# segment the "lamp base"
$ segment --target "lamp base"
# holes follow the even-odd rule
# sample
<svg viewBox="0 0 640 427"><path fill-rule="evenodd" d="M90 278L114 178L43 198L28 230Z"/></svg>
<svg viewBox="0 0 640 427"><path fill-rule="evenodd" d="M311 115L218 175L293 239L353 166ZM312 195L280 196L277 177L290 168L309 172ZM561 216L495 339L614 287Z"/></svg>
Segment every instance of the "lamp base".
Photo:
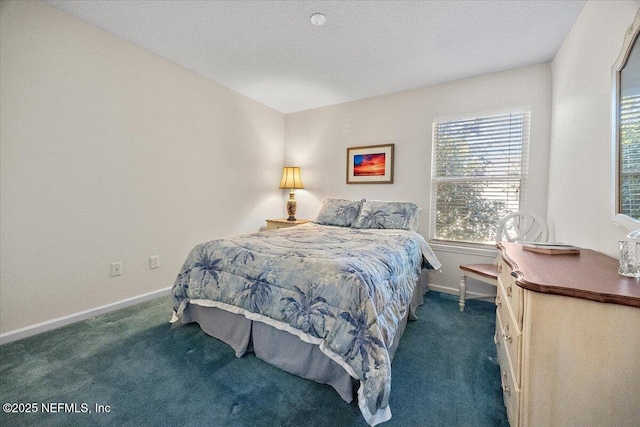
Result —
<svg viewBox="0 0 640 427"><path fill-rule="evenodd" d="M293 191L292 190L289 194L289 201L288 199L286 206L288 216L289 215L287 219L289 221L296 221L295 212L296 214L297 207L297 203L295 199L295 195Z"/></svg>

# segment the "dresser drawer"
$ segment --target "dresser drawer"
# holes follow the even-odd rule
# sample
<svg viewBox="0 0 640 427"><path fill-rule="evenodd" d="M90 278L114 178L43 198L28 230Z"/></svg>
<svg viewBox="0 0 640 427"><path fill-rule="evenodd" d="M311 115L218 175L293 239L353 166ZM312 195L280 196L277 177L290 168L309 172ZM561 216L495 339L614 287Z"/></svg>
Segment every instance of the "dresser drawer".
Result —
<svg viewBox="0 0 640 427"><path fill-rule="evenodd" d="M521 344L522 334L520 330L514 323L514 321L507 309L505 303L498 307L496 319L496 330L498 334L497 338L500 338L500 344L509 356L510 363L513 373L513 381L520 387L521 357ZM496 300L500 299L500 288L498 296Z"/></svg>
<svg viewBox="0 0 640 427"><path fill-rule="evenodd" d="M494 338L497 348L498 361L500 368L501 385L503 392L503 398L507 413L509 423L511 427L518 427L519 423L520 401L520 389L515 379L516 376L509 356L508 347L502 335L502 332L498 316L497 315L496 328Z"/></svg>
<svg viewBox="0 0 640 427"><path fill-rule="evenodd" d="M523 301L523 289L516 285L515 279L511 274L512 270L501 257L498 261L498 278L504 288L506 298L502 301L508 301L510 307L517 325L520 330L522 329L523 311L522 313Z"/></svg>

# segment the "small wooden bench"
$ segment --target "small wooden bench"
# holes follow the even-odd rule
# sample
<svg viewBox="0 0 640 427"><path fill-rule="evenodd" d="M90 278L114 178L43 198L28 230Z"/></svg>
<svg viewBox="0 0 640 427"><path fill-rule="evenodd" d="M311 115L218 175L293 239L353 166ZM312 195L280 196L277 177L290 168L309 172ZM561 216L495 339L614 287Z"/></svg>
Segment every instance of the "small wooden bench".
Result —
<svg viewBox="0 0 640 427"><path fill-rule="evenodd" d="M460 311L464 311L465 303L466 299L471 299L494 298L494 295L475 295L472 297L466 297L466 279L469 277L492 285L497 288L498 268L497 264L466 264L458 266L462 272L462 276L459 287L459 301Z"/></svg>

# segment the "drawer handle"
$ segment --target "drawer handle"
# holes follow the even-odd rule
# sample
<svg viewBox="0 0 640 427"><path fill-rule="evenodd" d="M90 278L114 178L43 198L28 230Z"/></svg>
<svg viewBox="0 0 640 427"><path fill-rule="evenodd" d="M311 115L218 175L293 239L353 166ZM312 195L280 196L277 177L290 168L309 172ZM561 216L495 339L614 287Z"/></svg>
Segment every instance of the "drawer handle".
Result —
<svg viewBox="0 0 640 427"><path fill-rule="evenodd" d="M503 265L502 264L498 264L498 273L502 273L503 267Z"/></svg>
<svg viewBox="0 0 640 427"><path fill-rule="evenodd" d="M498 308L500 308L502 304L501 298L500 295L497 295L495 299L495 303Z"/></svg>
<svg viewBox="0 0 640 427"><path fill-rule="evenodd" d="M500 341L498 337L498 333L497 330L494 334L493 341L494 339L494 343L497 347L498 346L500 345Z"/></svg>
<svg viewBox="0 0 640 427"><path fill-rule="evenodd" d="M510 335L509 328L509 324L507 323L503 328L502 335L504 339L508 342L512 342L512 338Z"/></svg>
<svg viewBox="0 0 640 427"><path fill-rule="evenodd" d="M510 395L511 390L510 389L507 382L507 373L503 373L501 379L501 387L503 391L504 392Z"/></svg>
<svg viewBox="0 0 640 427"><path fill-rule="evenodd" d="M508 297L511 297L512 293L512 286L513 285L509 284L506 289L506 293Z"/></svg>

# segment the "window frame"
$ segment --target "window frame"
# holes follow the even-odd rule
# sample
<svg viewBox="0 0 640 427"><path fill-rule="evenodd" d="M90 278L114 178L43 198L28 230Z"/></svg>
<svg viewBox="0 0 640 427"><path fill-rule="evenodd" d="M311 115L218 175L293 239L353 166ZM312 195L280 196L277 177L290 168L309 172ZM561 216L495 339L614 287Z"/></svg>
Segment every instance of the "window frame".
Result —
<svg viewBox="0 0 640 427"><path fill-rule="evenodd" d="M625 67L630 54L640 34L640 9L637 13L633 23L628 27L619 56L612 68L611 112L612 136L612 206L611 221L629 231L640 229L640 220L631 217L621 212L621 186L622 182L621 171L622 167L620 133L620 112L621 90L621 73Z"/></svg>
<svg viewBox="0 0 640 427"><path fill-rule="evenodd" d="M436 234L437 218L437 184L443 182L451 182L492 181L491 175L485 179L474 177L470 178L461 176L457 179L448 177L438 177L438 149L437 132L438 126L442 123L488 118L513 114L523 114L524 125L521 146L520 173L507 178L503 175L493 180L494 182L511 179L516 176L519 183L518 210L526 210L529 172L529 151L531 132L531 106L521 106L512 108L481 112L457 116L437 117L432 120L432 148L431 171L430 219L429 230L429 243L443 247L456 247L469 250L488 250L496 246L494 242L483 242L437 238Z"/></svg>

